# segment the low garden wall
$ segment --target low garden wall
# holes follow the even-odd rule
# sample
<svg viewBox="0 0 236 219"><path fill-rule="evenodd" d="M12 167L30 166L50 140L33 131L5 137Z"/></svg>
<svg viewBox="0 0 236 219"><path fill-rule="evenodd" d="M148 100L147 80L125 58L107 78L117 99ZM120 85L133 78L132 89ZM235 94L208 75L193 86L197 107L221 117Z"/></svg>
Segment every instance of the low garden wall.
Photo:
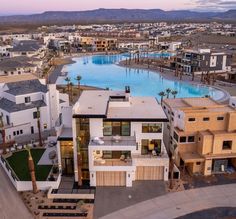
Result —
<svg viewBox="0 0 236 219"><path fill-rule="evenodd" d="M1 155L0 163L5 172L16 189L18 191L28 191L32 190L32 182L30 181L19 181L19 180L12 169L10 167L3 157ZM39 190L47 190L51 188L53 189L57 189L59 187L61 179L61 175L59 174L56 180L57 181L37 181L37 186Z"/></svg>

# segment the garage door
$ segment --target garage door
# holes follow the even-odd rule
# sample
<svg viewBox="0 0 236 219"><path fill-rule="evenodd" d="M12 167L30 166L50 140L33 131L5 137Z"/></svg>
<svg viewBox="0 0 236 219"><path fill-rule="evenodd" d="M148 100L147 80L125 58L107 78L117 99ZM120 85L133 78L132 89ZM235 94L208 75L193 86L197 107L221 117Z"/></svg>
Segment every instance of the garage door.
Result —
<svg viewBox="0 0 236 219"><path fill-rule="evenodd" d="M120 171L99 171L97 172L96 173L96 186L125 186L126 184L126 172Z"/></svg>
<svg viewBox="0 0 236 219"><path fill-rule="evenodd" d="M136 180L163 180L164 178L164 169L163 165L162 167L149 166L151 167L147 166L138 166L140 167L136 167Z"/></svg>

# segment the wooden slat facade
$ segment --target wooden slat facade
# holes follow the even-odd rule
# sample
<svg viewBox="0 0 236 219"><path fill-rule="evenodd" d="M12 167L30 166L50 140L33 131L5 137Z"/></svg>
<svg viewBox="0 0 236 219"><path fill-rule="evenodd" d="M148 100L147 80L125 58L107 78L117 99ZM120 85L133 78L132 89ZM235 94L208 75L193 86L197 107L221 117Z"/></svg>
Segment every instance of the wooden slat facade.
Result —
<svg viewBox="0 0 236 219"><path fill-rule="evenodd" d="M158 167L152 166L139 166L137 167L136 168L136 180L163 180L164 178L164 167L162 166Z"/></svg>
<svg viewBox="0 0 236 219"><path fill-rule="evenodd" d="M96 172L96 186L126 186L126 172L120 171L100 171Z"/></svg>

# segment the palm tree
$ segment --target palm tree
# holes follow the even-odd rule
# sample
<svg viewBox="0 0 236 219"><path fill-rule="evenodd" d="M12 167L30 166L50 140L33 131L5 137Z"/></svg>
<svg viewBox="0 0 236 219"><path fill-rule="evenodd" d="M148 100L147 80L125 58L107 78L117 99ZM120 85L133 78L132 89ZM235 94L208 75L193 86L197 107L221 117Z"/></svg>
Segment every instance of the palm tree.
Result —
<svg viewBox="0 0 236 219"><path fill-rule="evenodd" d="M81 150L80 142L81 144L81 139L82 138L78 137L77 142L77 151L78 149L77 153L78 167L78 185L81 186L82 184L82 164L83 164Z"/></svg>
<svg viewBox="0 0 236 219"><path fill-rule="evenodd" d="M193 70L192 75L192 81L194 81L195 77L195 72Z"/></svg>
<svg viewBox="0 0 236 219"><path fill-rule="evenodd" d="M179 73L180 79L181 81L183 76L184 70L183 65L181 68L181 71Z"/></svg>
<svg viewBox="0 0 236 219"><path fill-rule="evenodd" d="M80 82L82 78L80 75L78 75L75 80L77 80L78 89L79 97L80 95Z"/></svg>
<svg viewBox="0 0 236 219"><path fill-rule="evenodd" d="M173 95L173 96L175 100L177 93L178 95L178 91L174 90L170 93Z"/></svg>
<svg viewBox="0 0 236 219"><path fill-rule="evenodd" d="M28 152L28 166L31 178L32 183L33 193L36 194L38 192L36 180L35 171L35 166L31 152L31 151L28 145L27 144L26 149Z"/></svg>
<svg viewBox="0 0 236 219"><path fill-rule="evenodd" d="M69 84L69 96L71 101L73 101L73 87L74 85L71 81Z"/></svg>
<svg viewBox="0 0 236 219"><path fill-rule="evenodd" d="M166 95L167 94L163 91L157 94L161 97L161 105L163 101L163 99Z"/></svg>
<svg viewBox="0 0 236 219"><path fill-rule="evenodd" d="M40 116L40 109L41 108L37 107L37 113L36 111L37 115L37 125L38 129L39 141L39 146L42 147L43 146L42 139L41 129Z"/></svg>
<svg viewBox="0 0 236 219"><path fill-rule="evenodd" d="M67 83L67 88L69 92L69 86L71 81L70 77L66 77L65 80Z"/></svg>
<svg viewBox="0 0 236 219"><path fill-rule="evenodd" d="M176 143L174 146L173 144L173 148L174 149L170 150L170 174L171 172L170 177L170 189L173 189L174 179L174 164L175 166L174 159L175 159L174 154L177 147Z"/></svg>
<svg viewBox="0 0 236 219"><path fill-rule="evenodd" d="M170 88L167 88L166 90L167 98L169 98L169 96L172 91Z"/></svg>

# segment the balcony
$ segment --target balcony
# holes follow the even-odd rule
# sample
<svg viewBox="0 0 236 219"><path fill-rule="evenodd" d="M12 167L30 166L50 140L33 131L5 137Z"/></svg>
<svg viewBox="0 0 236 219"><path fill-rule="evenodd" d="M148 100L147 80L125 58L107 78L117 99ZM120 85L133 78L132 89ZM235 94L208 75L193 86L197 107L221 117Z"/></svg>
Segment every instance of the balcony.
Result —
<svg viewBox="0 0 236 219"><path fill-rule="evenodd" d="M100 138L96 137L90 140L89 146L113 146L111 147L118 146L129 146L136 147L136 140L135 136L105 136Z"/></svg>
<svg viewBox="0 0 236 219"><path fill-rule="evenodd" d="M164 158L168 158L168 154L163 152L161 153L160 154L160 155L147 154L143 155L132 155L132 158L137 159L141 159L139 158L144 159L157 159Z"/></svg>
<svg viewBox="0 0 236 219"><path fill-rule="evenodd" d="M132 166L132 160L130 159L121 160L119 159L98 159L94 160L94 166Z"/></svg>

